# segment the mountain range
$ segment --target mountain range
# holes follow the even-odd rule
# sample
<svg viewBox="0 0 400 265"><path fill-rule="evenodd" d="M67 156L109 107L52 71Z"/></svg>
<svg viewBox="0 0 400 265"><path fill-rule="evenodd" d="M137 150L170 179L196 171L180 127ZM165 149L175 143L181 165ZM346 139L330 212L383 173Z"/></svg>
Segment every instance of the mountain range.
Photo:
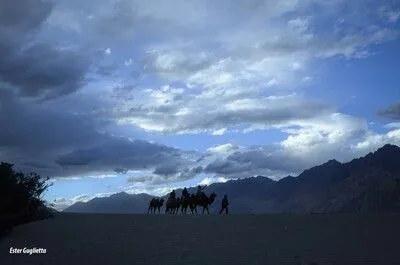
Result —
<svg viewBox="0 0 400 265"><path fill-rule="evenodd" d="M306 170L296 177L289 176L277 181L261 176L233 180L223 183L215 183L210 185L205 189L206 193L216 192L218 197L210 209L213 213L217 212L224 194L228 195L230 203L230 212L235 213L319 213L342 212L400 212L400 147L393 145L386 145L375 152L347 163L341 163L335 160L331 160L324 164ZM93 199L87 202L77 202L63 211L67 212L110 213L142 213L146 212L148 204L153 196L146 194L128 194L123 192L106 197ZM189 192L195 193L195 188L189 188ZM181 195L181 190L177 190L177 194Z"/></svg>

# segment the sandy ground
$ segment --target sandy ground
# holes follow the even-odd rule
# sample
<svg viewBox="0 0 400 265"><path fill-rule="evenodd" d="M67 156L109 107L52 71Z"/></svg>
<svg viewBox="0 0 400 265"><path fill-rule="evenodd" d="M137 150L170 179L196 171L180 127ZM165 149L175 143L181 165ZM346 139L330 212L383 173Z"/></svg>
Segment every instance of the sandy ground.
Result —
<svg viewBox="0 0 400 265"><path fill-rule="evenodd" d="M56 218L28 224L15 228L10 235L0 240L0 265L35 264L74 265L83 264L131 264L250 264L347 264L351 265L362 264L400 264L400 215L389 214L369 215L269 215L189 216L152 216L140 215L64 214ZM17 248L45 248L48 253L35 255L21 254L9 254L10 247Z"/></svg>

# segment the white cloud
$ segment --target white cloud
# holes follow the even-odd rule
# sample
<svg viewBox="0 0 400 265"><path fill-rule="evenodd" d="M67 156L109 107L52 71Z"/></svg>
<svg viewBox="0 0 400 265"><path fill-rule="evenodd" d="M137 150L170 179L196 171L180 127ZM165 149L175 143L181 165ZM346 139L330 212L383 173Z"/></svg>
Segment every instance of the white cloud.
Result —
<svg viewBox="0 0 400 265"><path fill-rule="evenodd" d="M395 129L400 128L400 122L394 122L392 123L387 124L383 127L390 129L394 129L393 128Z"/></svg>
<svg viewBox="0 0 400 265"><path fill-rule="evenodd" d="M120 114L119 123L124 124L131 124L146 130L159 132L180 133L194 133L205 132L218 135L235 128L239 125L244 126L244 130L258 125L260 129L289 123L294 120L303 119L311 119L331 112L331 107L317 102L313 102L292 94L281 96L264 96L262 89L236 88L218 88L205 89L197 93L187 90L185 94L182 89L163 88L149 92L142 93L138 100L127 101L115 111Z"/></svg>
<svg viewBox="0 0 400 265"><path fill-rule="evenodd" d="M309 19L307 18L300 18L300 17L288 21L288 26L291 28L300 32L306 32L309 28Z"/></svg>
<svg viewBox="0 0 400 265"><path fill-rule="evenodd" d="M274 86L279 84L279 81L276 79L274 78L272 79L267 82L267 86L269 87Z"/></svg>
<svg viewBox="0 0 400 265"><path fill-rule="evenodd" d="M332 57L363 58L372 55L371 46L398 38L398 10L390 7L378 10L376 4L364 5L364 12L359 12L360 1L267 0L233 1L166 1L101 0L95 1L59 0L53 8L46 6L40 14L33 14L32 8L19 12L21 23L10 28L0 25L3 35L19 44L19 34L25 30L31 34L23 37L29 40L21 46L31 47L35 43L43 43L38 52L48 46L55 45L48 53L51 59L58 57L58 51L81 50L77 57L89 54L91 67L83 67L74 73L73 68L59 66L57 61L50 60L48 64L38 63L32 53L25 55L28 62L42 69L26 67L21 71L10 71L10 62L0 68L0 78L6 77L18 86L24 77L14 73L35 74L30 78L25 77L29 85L25 92L35 94L32 87L39 91L46 83L50 89L60 76L73 78L62 87L69 96L41 107L37 102L24 100L12 106L18 121L23 120L24 124L10 123L3 131L2 154L12 153L14 158L36 162L32 155L40 146L44 158L54 163L54 157L58 158L57 170L62 166L69 175L111 170L115 168L159 171L165 173L166 178L154 177L154 182L175 181L192 177L196 174L196 165L193 160L184 158L186 154L146 142L144 150L130 140L140 135L136 129L159 133L181 134L186 133L206 133L220 136L227 132L248 132L255 130L281 129L288 137L276 146L267 146L243 148L227 144L208 149L211 156L222 160L212 166L216 170L254 174L262 173L279 175L282 171L301 168L332 157L348 158L386 141L397 141L398 131L394 130L384 134L370 132L364 120L338 113L328 104L317 102L303 95L301 83L312 80L316 63ZM76 65L68 53L59 60L70 66ZM0 21L5 25L16 20L3 12ZM125 141L117 141L121 128L127 128ZM7 44L0 54L8 56L11 45ZM394 108L385 112L393 118L398 116ZM59 34L59 27L78 34ZM8 60L24 67L24 61ZM7 146L16 140L22 144L16 146ZM4 7L13 1L2 1L0 5ZM262 164L263 158L272 161L267 165ZM348 13L337 13L345 6ZM26 132L35 136L28 141ZM31 35L38 32L38 37L31 39ZM12 53L19 54L20 48L16 48ZM8 107L13 101L4 100ZM149 155L148 149L157 149ZM83 82L84 89L77 91ZM48 24L40 27L43 20ZM7 140L11 134L14 141ZM290 163L283 159L294 159ZM49 76L49 70L56 70Z"/></svg>
<svg viewBox="0 0 400 265"><path fill-rule="evenodd" d="M306 121L299 120L292 123L293 126L299 126L299 128L292 128L284 129L289 135L286 140L282 141L281 145L292 153L301 155L314 152L317 150L322 151L330 145L336 145L339 143L343 143L349 140L357 139L361 135L367 131L367 125L364 120L355 118L351 116L338 113L335 113L325 116L321 119L317 119Z"/></svg>
<svg viewBox="0 0 400 265"><path fill-rule="evenodd" d="M100 179L111 178L115 178L118 176L114 174L100 174L96 175L88 176L91 178Z"/></svg>
<svg viewBox="0 0 400 265"><path fill-rule="evenodd" d="M212 132L212 135L216 136L220 136L225 134L227 130L226 128L221 128L223 129L215 130Z"/></svg>
<svg viewBox="0 0 400 265"><path fill-rule="evenodd" d="M145 193L154 196L164 196L164 195L169 193L173 190L178 189L183 187L170 185L167 187L161 187L149 186L145 186L139 187L134 185L130 185L130 186L123 187L123 190L126 192L130 194L138 194Z"/></svg>
<svg viewBox="0 0 400 265"><path fill-rule="evenodd" d="M211 154L222 155L226 156L240 149L241 147L238 146L230 143L226 143L228 144L224 144L208 148L207 151L208 152Z"/></svg>
<svg viewBox="0 0 400 265"><path fill-rule="evenodd" d="M71 198L56 198L54 201L50 202L56 210L61 211L75 203L80 202L86 202L92 199L95 196L90 196L86 194L82 194Z"/></svg>
<svg viewBox="0 0 400 265"><path fill-rule="evenodd" d="M396 129L388 132L384 134L378 134L370 132L367 135L364 139L355 145L358 151L363 153L364 154L375 150L381 147L386 144L392 144L400 146L400 129Z"/></svg>
<svg viewBox="0 0 400 265"><path fill-rule="evenodd" d="M135 91L134 100L123 100L115 111L119 124L129 124L151 132L186 134L208 133L214 135L220 135L240 127L245 127L242 131L250 131L254 128L267 129L273 126L284 126L295 120L306 120L323 119L315 116L329 117L334 111L327 107L300 97L290 97L280 100L272 100L271 96L285 96L299 89L299 84L312 80L311 69L313 61L336 56L342 56L348 58L363 58L370 55L369 46L397 38L398 32L392 28L369 23L366 17L360 16L360 22L354 25L346 22L351 18L344 14L341 19L340 30L331 34L323 34L316 29L320 20L331 18L335 9L341 7L342 2L330 2L329 7L332 14L308 14L310 1L287 1L277 3L270 1L256 1L251 4L235 3L228 8L238 9L237 17L249 10L254 13L253 18L243 23L231 31L233 19L227 12L222 17L215 8L220 4L206 1L199 6L199 13L196 19L185 17L173 18L157 7L140 4L136 6L139 18L142 12L155 19L166 19L165 26L175 26L188 20L195 24L193 31L199 34L194 40L191 34L178 37L171 33L174 38L146 43L144 62L147 75L159 78L172 87L158 89L150 88L151 94L143 93L144 87ZM210 25L218 16L220 20L207 31L202 30L201 25ZM319 8L325 8L328 3L311 2ZM189 6L178 1L179 10L185 10ZM286 17L279 17L293 10L295 14ZM204 18L207 13L211 19L201 22L200 17ZM353 30L357 26L365 29L361 32ZM262 27L263 23L272 23L271 27ZM267 14L260 14L258 10L262 10Z"/></svg>
<svg viewBox="0 0 400 265"><path fill-rule="evenodd" d="M85 194L78 195L70 198L64 198L60 197L48 203L51 203L53 208L59 211L61 211L74 204L78 202L87 202L95 198L107 197L115 193L96 193L91 195Z"/></svg>
<svg viewBox="0 0 400 265"><path fill-rule="evenodd" d="M208 178L204 178L200 183L199 181L198 185L209 185L215 183L224 183L230 180L231 179L228 179L224 177L206 177Z"/></svg>
<svg viewBox="0 0 400 265"><path fill-rule="evenodd" d="M288 134L287 138L280 142L275 144L244 147L240 148L230 144L213 147L208 149L208 154L203 161L206 161L205 172L212 174L221 174L228 178L242 177L258 175L268 176L273 179L278 179L289 174L297 174L306 169L326 162L331 159L335 159L341 162L347 162L355 158L361 157L376 150L386 144L391 144L400 145L400 129L393 127L388 132L379 134L372 131L368 128L366 121L350 116L336 113L324 118L321 120L296 121L290 126L282 126L281 128Z"/></svg>

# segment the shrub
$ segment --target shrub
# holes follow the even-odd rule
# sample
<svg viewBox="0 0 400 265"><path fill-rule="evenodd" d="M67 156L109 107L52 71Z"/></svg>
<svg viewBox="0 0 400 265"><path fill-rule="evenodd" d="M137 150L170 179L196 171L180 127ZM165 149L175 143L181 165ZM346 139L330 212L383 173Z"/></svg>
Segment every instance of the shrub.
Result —
<svg viewBox="0 0 400 265"><path fill-rule="evenodd" d="M0 235L14 226L28 222L37 220L49 217L50 213L41 197L43 193L50 185L46 184L49 178L44 178L35 173L25 174L21 172L15 172L13 164L2 162L0 165Z"/></svg>

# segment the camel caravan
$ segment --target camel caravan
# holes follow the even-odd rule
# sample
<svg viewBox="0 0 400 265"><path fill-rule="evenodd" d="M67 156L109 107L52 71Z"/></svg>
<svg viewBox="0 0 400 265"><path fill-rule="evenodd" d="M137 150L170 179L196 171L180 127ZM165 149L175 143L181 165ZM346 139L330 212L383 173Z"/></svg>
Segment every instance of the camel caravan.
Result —
<svg viewBox="0 0 400 265"><path fill-rule="evenodd" d="M203 191L206 186L198 186L196 194L191 194L187 191L186 187L183 189L181 197L177 197L174 190L170 193L168 198L165 202L165 214L179 214L179 212L183 214L187 214L188 207L192 214L197 214L197 208L198 206L203 208L202 213L204 214L206 210L209 215L209 207L215 200L217 196L215 192L214 192L207 196ZM164 199L154 198L150 201L147 213L161 213L161 208L164 203ZM227 208L228 204L226 195L225 194L222 207L226 209L226 213L228 213ZM223 211L221 209L220 213Z"/></svg>

